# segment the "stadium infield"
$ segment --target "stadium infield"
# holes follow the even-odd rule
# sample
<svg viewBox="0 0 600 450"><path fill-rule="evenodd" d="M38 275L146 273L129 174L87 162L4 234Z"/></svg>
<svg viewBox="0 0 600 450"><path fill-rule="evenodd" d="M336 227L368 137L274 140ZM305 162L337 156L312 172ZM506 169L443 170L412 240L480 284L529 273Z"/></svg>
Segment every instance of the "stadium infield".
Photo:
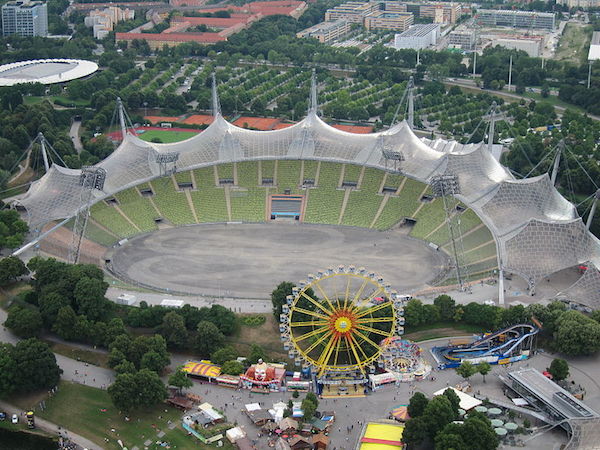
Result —
<svg viewBox="0 0 600 450"><path fill-rule="evenodd" d="M359 228L289 223L271 223L267 224L209 224L167 229L136 237L114 250L111 257L114 271L148 286L193 294L246 298L266 298L280 281L299 281L306 278L307 274L338 265L355 265L380 274L400 293L413 291L426 285L444 268L446 261L444 254L433 250L423 242L409 237L398 229L384 232Z"/></svg>

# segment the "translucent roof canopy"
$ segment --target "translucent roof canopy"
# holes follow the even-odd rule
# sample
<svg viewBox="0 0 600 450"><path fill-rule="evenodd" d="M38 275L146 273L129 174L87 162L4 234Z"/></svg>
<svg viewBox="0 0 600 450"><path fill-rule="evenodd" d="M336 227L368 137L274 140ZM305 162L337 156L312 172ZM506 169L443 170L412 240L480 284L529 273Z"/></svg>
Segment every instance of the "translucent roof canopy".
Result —
<svg viewBox="0 0 600 450"><path fill-rule="evenodd" d="M533 284L545 276L568 267L587 262L600 266L600 241L588 232L573 206L552 185L547 175L518 181L491 155L484 144L463 145L453 141L419 139L404 121L385 131L363 135L351 134L331 127L318 117L312 107L307 117L299 123L284 129L271 131L254 131L237 127L225 120L218 111L215 121L203 132L185 141L168 144L146 142L128 133L120 146L105 160L97 164L107 172L104 191L95 191L94 202L136 185L161 176L157 155L178 152L177 172L224 163L271 159L304 159L356 164L386 170L392 165L385 155L401 152L404 159L399 165L403 174L426 184L434 175L453 174L458 176L462 193L456 197L476 212L493 234L497 244L499 267L518 274ZM27 209L30 227L37 227L52 220L74 216L80 206L79 170L65 169L55 164L42 178L34 183L19 203ZM596 293L597 304L600 308L600 293Z"/></svg>

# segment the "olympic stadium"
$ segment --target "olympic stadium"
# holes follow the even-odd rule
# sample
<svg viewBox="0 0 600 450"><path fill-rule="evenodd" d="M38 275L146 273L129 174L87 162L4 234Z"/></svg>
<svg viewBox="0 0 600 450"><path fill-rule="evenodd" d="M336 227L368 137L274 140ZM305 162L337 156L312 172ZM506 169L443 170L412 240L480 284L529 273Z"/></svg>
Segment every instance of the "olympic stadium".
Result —
<svg viewBox="0 0 600 450"><path fill-rule="evenodd" d="M39 234L27 247L38 244L45 253L69 260L69 251L84 222L85 233L76 246L78 260L107 266L124 279L173 292L202 293L244 297L239 285L252 287L252 292L267 293L282 279L297 280L303 274L330 265L353 264L381 272L396 288L412 292L424 286L484 278L497 271L499 275L499 296L503 304L503 274L513 274L524 279L531 294L545 277L584 264L589 269L565 286L559 296L594 309L600 307L600 241L589 232L575 208L554 187L548 175L518 180L492 156L485 143L463 145L454 141L417 138L406 120L385 131L365 135L351 134L329 126L318 115L316 84L313 80L308 115L300 122L281 130L255 131L234 126L221 116L216 90L213 86L214 121L204 132L179 143L159 144L144 141L129 132L111 156L91 168L76 170L53 164L16 204L25 209L28 223Z"/></svg>
<svg viewBox="0 0 600 450"><path fill-rule="evenodd" d="M46 85L48 84L61 83L88 76L98 70L98 65L91 61L72 59L41 59L23 61L7 64L0 66L0 86L11 86L23 83L40 83Z"/></svg>

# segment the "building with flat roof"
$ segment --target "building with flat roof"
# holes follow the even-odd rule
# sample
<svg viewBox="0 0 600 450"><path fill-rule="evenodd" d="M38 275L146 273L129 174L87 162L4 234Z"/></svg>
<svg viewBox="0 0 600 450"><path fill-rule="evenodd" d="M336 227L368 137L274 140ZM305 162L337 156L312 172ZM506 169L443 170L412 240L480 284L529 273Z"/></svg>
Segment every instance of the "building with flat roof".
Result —
<svg viewBox="0 0 600 450"><path fill-rule="evenodd" d="M325 21L329 22L341 19L345 20L351 23L357 23L362 24L365 17L381 9L381 2L367 2L351 1L327 10L325 14Z"/></svg>
<svg viewBox="0 0 600 450"><path fill-rule="evenodd" d="M328 43L334 41L348 33L351 29L351 23L342 19L340 19L333 22L322 22L299 32L295 35L299 38L306 38L310 37L318 39L322 43Z"/></svg>
<svg viewBox="0 0 600 450"><path fill-rule="evenodd" d="M460 17L462 13L462 7L460 3L442 2L406 2L407 11L412 12L416 17L423 18L431 18L434 23L447 23L451 24L456 22Z"/></svg>
<svg viewBox="0 0 600 450"><path fill-rule="evenodd" d="M1 9L2 19L2 32L4 36L16 34L22 36L40 36L44 37L48 35L48 24L47 7L46 3L40 2L18 1L14 1L4 4Z"/></svg>
<svg viewBox="0 0 600 450"><path fill-rule="evenodd" d="M376 29L381 29L403 31L407 30L414 22L414 17L412 13L404 12L391 12L379 10L381 11L376 11L372 14L364 18L364 25L367 30Z"/></svg>
<svg viewBox="0 0 600 450"><path fill-rule="evenodd" d="M599 419L600 415L595 411L537 370L533 368L524 368L519 370L508 373L506 377L500 376L503 383L522 397L532 406L545 413L549 418L551 422L560 422L571 419Z"/></svg>
<svg viewBox="0 0 600 450"><path fill-rule="evenodd" d="M588 60L590 61L594 61L600 59L600 32L596 31L597 32L593 32L593 33L588 54Z"/></svg>
<svg viewBox="0 0 600 450"><path fill-rule="evenodd" d="M395 35L394 46L397 49L423 49L436 44L440 36L440 28L439 24L420 24L411 26L409 29L400 34Z"/></svg>
<svg viewBox="0 0 600 450"><path fill-rule="evenodd" d="M503 37L492 39L491 44L493 47L500 46L510 49L521 50L526 52L531 57L538 57L542 54L544 39L542 36L525 36L521 37Z"/></svg>
<svg viewBox="0 0 600 450"><path fill-rule="evenodd" d="M475 49L476 43L476 37L475 32L466 30L464 31L452 31L448 36L448 41L449 47L458 48L465 50L471 50Z"/></svg>
<svg viewBox="0 0 600 450"><path fill-rule="evenodd" d="M97 39L102 39L107 36L109 32L113 30L114 25L120 21L131 20L135 18L135 11L132 9L123 9L116 7L109 7L102 10L97 9L90 12L89 15L85 17L84 24L88 27L92 27L94 37Z"/></svg>
<svg viewBox="0 0 600 450"><path fill-rule="evenodd" d="M512 10L501 10L479 9L476 15L476 23L486 26L506 26L516 28L534 28L551 30L555 28L556 22L556 18L554 13L548 13Z"/></svg>

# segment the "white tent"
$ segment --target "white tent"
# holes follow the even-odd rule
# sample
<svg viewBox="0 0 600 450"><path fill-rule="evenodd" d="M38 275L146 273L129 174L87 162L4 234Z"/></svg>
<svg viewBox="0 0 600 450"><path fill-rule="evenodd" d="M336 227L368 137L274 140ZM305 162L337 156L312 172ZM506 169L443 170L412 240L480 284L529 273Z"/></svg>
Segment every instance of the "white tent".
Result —
<svg viewBox="0 0 600 450"><path fill-rule="evenodd" d="M448 387L433 393L434 396L442 395L448 389L452 390L456 393L460 400L459 407L464 410L467 411L473 408L482 404L482 401L475 398L456 389L452 387Z"/></svg>

